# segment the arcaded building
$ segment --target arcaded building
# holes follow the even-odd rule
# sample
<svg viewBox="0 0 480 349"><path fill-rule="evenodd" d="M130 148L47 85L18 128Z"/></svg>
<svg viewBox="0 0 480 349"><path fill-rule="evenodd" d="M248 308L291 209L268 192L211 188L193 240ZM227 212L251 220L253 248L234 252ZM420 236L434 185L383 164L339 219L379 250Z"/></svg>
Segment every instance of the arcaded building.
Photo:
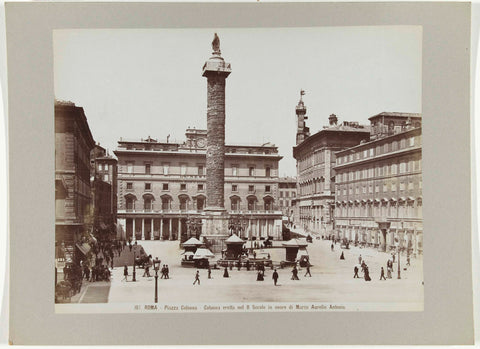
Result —
<svg viewBox="0 0 480 349"><path fill-rule="evenodd" d="M309 233L318 233L325 235L332 231L333 227L335 200L335 175L336 153L340 151L357 145L369 139L370 131L368 126L359 125L358 122L344 122L340 125L335 114L329 116L329 125L312 135L305 122L306 118L306 107L301 97L296 109L297 119L297 126L296 145L293 149L293 156L296 160L297 166L297 198L296 203L298 212L298 216L295 221L295 226Z"/></svg>
<svg viewBox="0 0 480 349"><path fill-rule="evenodd" d="M335 202L336 232L338 237L387 250L394 248L398 244L416 254L421 254L423 250L422 187L422 154L421 115L410 113L391 113L383 112L370 118L371 132L370 140L351 148L336 152L336 198Z"/></svg>
<svg viewBox="0 0 480 349"><path fill-rule="evenodd" d="M125 227L127 239L163 239L178 240L191 234L188 222L197 221L204 222L206 203L206 141L207 131L189 127L186 131L186 141L181 143L157 140L150 137L140 140L119 140L117 148L114 152L118 159L118 222ZM242 238L251 237L264 238L271 236L276 239L281 239L281 223L282 213L278 206L278 165L281 158L275 145L268 143L261 145L226 145L225 163L224 204L229 216L242 217L247 224L240 234Z"/></svg>

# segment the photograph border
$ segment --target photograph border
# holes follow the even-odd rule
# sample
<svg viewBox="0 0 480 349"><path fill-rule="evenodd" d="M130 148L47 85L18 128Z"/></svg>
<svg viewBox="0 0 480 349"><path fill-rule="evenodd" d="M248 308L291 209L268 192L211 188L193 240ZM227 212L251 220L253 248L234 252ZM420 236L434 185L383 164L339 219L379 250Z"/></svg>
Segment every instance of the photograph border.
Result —
<svg viewBox="0 0 480 349"><path fill-rule="evenodd" d="M150 3L6 3L8 82L8 104L10 283L10 342L14 344L457 344L473 344L473 310L471 262L470 139L470 3ZM422 91L423 169L424 231L430 232L424 236L425 303L423 312L328 312L310 313L120 314L54 314L54 244L50 234L54 233L54 184L53 51L52 30L66 28L179 28L353 26L364 25L421 25L423 29Z"/></svg>

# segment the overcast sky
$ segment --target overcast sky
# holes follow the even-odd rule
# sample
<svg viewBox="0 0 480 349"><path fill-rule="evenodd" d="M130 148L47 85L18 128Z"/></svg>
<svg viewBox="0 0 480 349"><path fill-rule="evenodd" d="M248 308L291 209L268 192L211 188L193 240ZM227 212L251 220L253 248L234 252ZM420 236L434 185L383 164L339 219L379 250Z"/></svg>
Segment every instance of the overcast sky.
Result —
<svg viewBox="0 0 480 349"><path fill-rule="evenodd" d="M203 64L212 55L211 43L215 31L220 37L222 57L233 66L226 87L226 143L275 143L283 157L280 163L280 175L296 175L295 162L292 156L292 148L295 144L296 124L295 106L298 102L300 89L306 90L304 100L309 118L307 124L312 134L328 124L328 116L334 112L341 121L357 121L368 125L368 117L384 111L421 112L421 26L389 26L385 27L343 27L235 29L216 28L208 29L112 30L63 30L54 32L54 55L55 95L57 99L68 100L84 108L94 139L111 152L115 149L120 138L128 139L153 138L184 141L186 127L206 128L207 87L205 78L200 75Z"/></svg>

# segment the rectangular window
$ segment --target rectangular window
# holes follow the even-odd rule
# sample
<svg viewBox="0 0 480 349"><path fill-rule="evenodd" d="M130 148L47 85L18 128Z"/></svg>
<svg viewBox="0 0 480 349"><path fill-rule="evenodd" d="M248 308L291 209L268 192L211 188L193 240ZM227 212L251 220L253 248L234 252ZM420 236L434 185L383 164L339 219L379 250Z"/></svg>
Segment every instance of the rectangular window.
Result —
<svg viewBox="0 0 480 349"><path fill-rule="evenodd" d="M237 192L238 190L238 186L236 184L232 184L232 192Z"/></svg>
<svg viewBox="0 0 480 349"><path fill-rule="evenodd" d="M353 189L351 186L349 189L349 195L352 195L353 193Z"/></svg>
<svg viewBox="0 0 480 349"><path fill-rule="evenodd" d="M187 187L186 189L186 184L185 183L181 183L180 186L180 190L182 191L186 191Z"/></svg>
<svg viewBox="0 0 480 349"><path fill-rule="evenodd" d="M133 173L133 162L127 162L127 173Z"/></svg>
<svg viewBox="0 0 480 349"><path fill-rule="evenodd" d="M360 158L360 152L357 152L356 155L356 159L359 160Z"/></svg>
<svg viewBox="0 0 480 349"><path fill-rule="evenodd" d="M384 144L384 153L387 153L389 148L388 143Z"/></svg>
<svg viewBox="0 0 480 349"><path fill-rule="evenodd" d="M369 187L369 193L373 193L373 187L371 184Z"/></svg>
<svg viewBox="0 0 480 349"><path fill-rule="evenodd" d="M409 140L409 146L411 147L415 145L415 141L414 137L410 137Z"/></svg>
<svg viewBox="0 0 480 349"><path fill-rule="evenodd" d="M132 190L133 188L133 183L131 182L127 182L126 185L126 189L128 190Z"/></svg>
<svg viewBox="0 0 480 349"><path fill-rule="evenodd" d="M108 171L109 165L108 164L104 164L104 170L107 171Z"/></svg>
<svg viewBox="0 0 480 349"><path fill-rule="evenodd" d="M254 192L254 185L249 185L248 190L251 194L252 193Z"/></svg>
<svg viewBox="0 0 480 349"><path fill-rule="evenodd" d="M102 164L98 164L98 170L101 171L102 169Z"/></svg>
<svg viewBox="0 0 480 349"><path fill-rule="evenodd" d="M343 195L346 195L346 188L344 188L343 191Z"/></svg>
<svg viewBox="0 0 480 349"><path fill-rule="evenodd" d="M249 167L249 176L252 177L255 175L255 167Z"/></svg>
<svg viewBox="0 0 480 349"><path fill-rule="evenodd" d="M392 143L392 151L396 151L398 148L398 143L399 142L395 141L393 142Z"/></svg>
<svg viewBox="0 0 480 349"><path fill-rule="evenodd" d="M151 172L151 164L145 164L145 174L150 174Z"/></svg>
<svg viewBox="0 0 480 349"><path fill-rule="evenodd" d="M288 191L285 193L285 197L287 197L288 198L290 193ZM292 194L293 194L293 193L292 192ZM292 196L293 198L293 195Z"/></svg>
<svg viewBox="0 0 480 349"><path fill-rule="evenodd" d="M232 165L232 176L238 176L238 165Z"/></svg>
<svg viewBox="0 0 480 349"><path fill-rule="evenodd" d="M378 183L375 187L375 192L378 193L379 193L379 188L380 190Z"/></svg>
<svg viewBox="0 0 480 349"><path fill-rule="evenodd" d="M280 191L279 195L281 199L283 197L284 193L283 191Z"/></svg>
<svg viewBox="0 0 480 349"><path fill-rule="evenodd" d="M391 190L392 192L396 192L397 189L396 182L392 182L391 186Z"/></svg>
<svg viewBox="0 0 480 349"><path fill-rule="evenodd" d="M168 163L164 163L163 165L162 163L163 175L168 175L169 173L169 165Z"/></svg>
<svg viewBox="0 0 480 349"><path fill-rule="evenodd" d="M355 193L358 194L359 194L359 189L358 185L355 189Z"/></svg>
<svg viewBox="0 0 480 349"><path fill-rule="evenodd" d="M396 175L397 173L397 164L392 164L391 173L392 175Z"/></svg>
<svg viewBox="0 0 480 349"><path fill-rule="evenodd" d="M151 183L145 183L145 189L146 191L151 190Z"/></svg>
<svg viewBox="0 0 480 349"><path fill-rule="evenodd" d="M198 165L197 172L198 176L203 176L204 174L204 166L202 165Z"/></svg>
<svg viewBox="0 0 480 349"><path fill-rule="evenodd" d="M283 200L279 200L280 206L284 207L283 206Z"/></svg>
<svg viewBox="0 0 480 349"><path fill-rule="evenodd" d="M366 191L366 186L363 186L362 189L362 193L365 194L366 194L367 190Z"/></svg>
<svg viewBox="0 0 480 349"><path fill-rule="evenodd" d="M405 162L401 162L400 165L400 174L405 173L406 171L406 164Z"/></svg>
<svg viewBox="0 0 480 349"><path fill-rule="evenodd" d="M383 192L387 192L387 185L385 182L383 185Z"/></svg>
<svg viewBox="0 0 480 349"><path fill-rule="evenodd" d="M411 190L414 188L414 185L412 181L410 181L408 185L408 189Z"/></svg>
<svg viewBox="0 0 480 349"><path fill-rule="evenodd" d="M373 157L374 155L374 149L372 148L370 148L369 153L370 151L370 156Z"/></svg>
<svg viewBox="0 0 480 349"><path fill-rule="evenodd" d="M271 175L271 169L270 167L266 167L265 171L265 175L266 177L270 177Z"/></svg>
<svg viewBox="0 0 480 349"><path fill-rule="evenodd" d="M401 149L405 148L405 144L406 140L405 139L401 139L400 143L400 147Z"/></svg>
<svg viewBox="0 0 480 349"><path fill-rule="evenodd" d="M183 175L183 176L187 174L187 165L185 164L181 164L181 175Z"/></svg>
<svg viewBox="0 0 480 349"><path fill-rule="evenodd" d="M169 184L167 183L163 183L162 190L167 191L169 190Z"/></svg>
<svg viewBox="0 0 480 349"><path fill-rule="evenodd" d="M204 185L202 184L198 184L197 187L198 192L199 191L203 191L204 189Z"/></svg>
<svg viewBox="0 0 480 349"><path fill-rule="evenodd" d="M271 187L272 186L268 185L266 186L265 187L265 192L270 193L271 191Z"/></svg>
<svg viewBox="0 0 480 349"><path fill-rule="evenodd" d="M404 191L405 189L405 183L403 182L401 182L399 187L400 191Z"/></svg>
<svg viewBox="0 0 480 349"><path fill-rule="evenodd" d="M110 175L106 174L104 176L104 181L107 182L109 181L109 176Z"/></svg>
<svg viewBox="0 0 480 349"><path fill-rule="evenodd" d="M368 149L366 150L364 150L363 155L364 158L367 158L368 156Z"/></svg>

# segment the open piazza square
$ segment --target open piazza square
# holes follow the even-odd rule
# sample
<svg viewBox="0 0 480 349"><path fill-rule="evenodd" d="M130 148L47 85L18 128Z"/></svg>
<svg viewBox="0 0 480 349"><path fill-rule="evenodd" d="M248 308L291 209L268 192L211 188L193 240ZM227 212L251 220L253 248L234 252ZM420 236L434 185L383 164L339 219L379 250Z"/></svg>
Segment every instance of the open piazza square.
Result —
<svg viewBox="0 0 480 349"><path fill-rule="evenodd" d="M177 241L142 241L141 245L133 246L137 251L143 248L147 254L161 259L161 266L168 264L170 279L162 279L159 271L158 284L158 304L176 304L257 303L284 303L288 302L311 303L331 303L357 305L377 305L377 309L381 309L382 303L399 310L423 310L423 262L421 258L410 258L410 266L406 266L406 256L401 254L401 279L397 279L397 258L394 264L391 279L380 280L380 267L386 268L386 262L392 255L372 248L362 248L351 245L349 249L343 249L338 242L331 251L331 240L314 239L307 247L311 265L311 277L305 276L306 268L299 268L299 280L292 280L292 267L279 268L279 262L285 258L285 249L278 246L281 242L274 242L273 248L263 249L270 254L279 275L278 285L274 286L272 278L273 270L266 268L264 281L256 281L257 272L252 268L248 272L244 266L239 271L236 266L229 270L229 278L223 277L224 268L212 269L210 280L207 276L207 269L200 269L200 284L193 285L197 269L181 267L182 251ZM155 278L155 270L150 269L150 277L144 276L144 268L136 268L136 282L132 281L133 266L131 262L128 267L128 281L124 281L124 267L118 264L120 258L124 259L132 254L126 246L120 257L116 257L110 284L102 284L86 282L79 295L71 301L82 303L103 303L116 304L121 303L154 304ZM366 282L360 270L360 278L353 278L353 270L360 255L369 268L371 281ZM341 261L340 256L343 251L345 259ZM103 288L103 292L95 291Z"/></svg>

